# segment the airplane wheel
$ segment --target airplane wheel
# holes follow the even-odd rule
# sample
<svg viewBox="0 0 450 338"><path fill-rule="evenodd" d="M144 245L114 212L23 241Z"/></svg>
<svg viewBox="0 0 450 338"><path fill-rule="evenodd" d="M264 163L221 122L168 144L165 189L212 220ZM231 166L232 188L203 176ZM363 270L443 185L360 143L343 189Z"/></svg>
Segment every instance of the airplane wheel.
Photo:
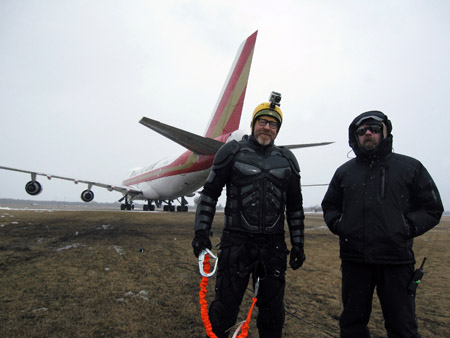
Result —
<svg viewBox="0 0 450 338"><path fill-rule="evenodd" d="M149 207L149 211L155 211L155 205L150 205Z"/></svg>
<svg viewBox="0 0 450 338"><path fill-rule="evenodd" d="M169 210L171 211L169 212L174 212L175 210L175 206L171 205Z"/></svg>
<svg viewBox="0 0 450 338"><path fill-rule="evenodd" d="M168 205L164 205L163 209L164 211L168 211Z"/></svg>
<svg viewBox="0 0 450 338"><path fill-rule="evenodd" d="M121 204L121 210L125 210L126 209L126 205L125 204Z"/></svg>
<svg viewBox="0 0 450 338"><path fill-rule="evenodd" d="M143 207L143 211L148 211L149 210L149 206L148 205L144 205Z"/></svg>

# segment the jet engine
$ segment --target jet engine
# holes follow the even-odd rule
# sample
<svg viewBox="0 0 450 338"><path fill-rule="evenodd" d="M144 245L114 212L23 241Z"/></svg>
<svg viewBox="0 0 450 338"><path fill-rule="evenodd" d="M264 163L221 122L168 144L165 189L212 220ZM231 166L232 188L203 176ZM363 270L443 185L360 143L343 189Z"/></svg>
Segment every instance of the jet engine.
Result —
<svg viewBox="0 0 450 338"><path fill-rule="evenodd" d="M85 202L91 202L94 198L94 194L92 190L86 189L81 194L81 199Z"/></svg>
<svg viewBox="0 0 450 338"><path fill-rule="evenodd" d="M37 181L30 181L26 184L25 188L26 192L31 195L33 196L37 195L42 191L42 187L40 183Z"/></svg>

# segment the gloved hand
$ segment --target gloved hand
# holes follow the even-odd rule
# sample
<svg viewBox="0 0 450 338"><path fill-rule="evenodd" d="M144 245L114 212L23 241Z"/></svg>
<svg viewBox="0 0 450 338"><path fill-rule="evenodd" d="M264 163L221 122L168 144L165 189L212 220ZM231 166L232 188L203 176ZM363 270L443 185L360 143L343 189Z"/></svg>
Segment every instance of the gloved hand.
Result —
<svg viewBox="0 0 450 338"><path fill-rule="evenodd" d="M193 251L195 256L198 257L201 252L206 248L211 249L212 245L209 236L209 231L203 230L198 230L195 232L195 236L192 242Z"/></svg>
<svg viewBox="0 0 450 338"><path fill-rule="evenodd" d="M293 270L295 270L301 267L306 258L305 253L304 255L304 250L303 246L295 245L291 248L289 264Z"/></svg>

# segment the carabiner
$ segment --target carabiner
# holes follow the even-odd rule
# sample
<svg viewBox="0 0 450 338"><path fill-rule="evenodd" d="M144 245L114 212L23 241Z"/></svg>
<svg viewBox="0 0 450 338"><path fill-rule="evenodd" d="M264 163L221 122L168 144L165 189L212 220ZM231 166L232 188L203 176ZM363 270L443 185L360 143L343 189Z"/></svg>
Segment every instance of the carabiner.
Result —
<svg viewBox="0 0 450 338"><path fill-rule="evenodd" d="M255 288L254 292L255 296L254 295L255 299L258 295L259 289L260 278L258 277L256 282L255 284Z"/></svg>
<svg viewBox="0 0 450 338"><path fill-rule="evenodd" d="M217 267L218 261L218 257L213 254L210 250L206 248L207 249L202 250L198 257L199 269L202 276L207 277L213 276L215 272ZM209 254L211 258L215 259L215 263L214 268L212 271L213 272L206 273L203 268L203 264L205 257L208 253Z"/></svg>

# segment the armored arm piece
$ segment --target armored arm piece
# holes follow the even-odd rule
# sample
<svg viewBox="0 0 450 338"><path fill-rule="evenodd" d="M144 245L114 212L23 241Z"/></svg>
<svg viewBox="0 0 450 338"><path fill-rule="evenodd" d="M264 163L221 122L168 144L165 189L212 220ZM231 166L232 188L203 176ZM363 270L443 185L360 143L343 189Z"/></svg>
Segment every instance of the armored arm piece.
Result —
<svg viewBox="0 0 450 338"><path fill-rule="evenodd" d="M236 148L237 142L232 141L221 147L215 157L212 169L205 184L197 205L195 223L194 227L195 235L192 245L194 250L194 254L198 257L202 250L207 248L211 249L212 245L210 239L211 227L216 211L216 204L227 179L230 168L231 160Z"/></svg>
<svg viewBox="0 0 450 338"><path fill-rule="evenodd" d="M286 217L289 229L291 242L292 246L304 246L304 213L302 205L303 201L301 192L300 173L300 167L293 153L288 148L281 148L284 155L289 161L293 174L289 185L286 212Z"/></svg>
<svg viewBox="0 0 450 338"><path fill-rule="evenodd" d="M302 199L300 177L300 169L297 160L291 151L285 148L281 148L285 156L289 160L293 173L288 190L288 195L286 209L286 218L288 225L292 247L289 260L289 265L295 270L301 267L306 258L304 251L304 214L302 206Z"/></svg>
<svg viewBox="0 0 450 338"><path fill-rule="evenodd" d="M232 160L232 157L238 147L236 147L237 143L233 141L226 144L220 148L214 159L213 166L202 191L199 198L196 211L195 225L194 228L195 232L202 231L209 233L211 229L211 225L215 215L217 201L221 193L227 179L230 165Z"/></svg>
<svg viewBox="0 0 450 338"><path fill-rule="evenodd" d="M210 239L211 226L212 224L216 209L216 205L217 201L201 193L198 204L196 212L195 225L194 224L195 235L192 244L195 256L198 257L204 249L211 249L212 245Z"/></svg>
<svg viewBox="0 0 450 338"><path fill-rule="evenodd" d="M216 209L216 205L217 201L208 196L201 194L199 199L198 204L196 211L195 225L194 228L195 232L200 231L205 231L209 233L211 229L211 225L213 221Z"/></svg>
<svg viewBox="0 0 450 338"><path fill-rule="evenodd" d="M301 267L306 258L304 251L304 215L303 210L298 210L300 211L287 212L287 220L289 228L290 235L292 247L290 255L289 263L293 270L295 270Z"/></svg>
<svg viewBox="0 0 450 338"><path fill-rule="evenodd" d="M297 210L299 211L287 212L286 215L287 221L289 229L291 242L292 246L304 246L304 214L302 210Z"/></svg>

